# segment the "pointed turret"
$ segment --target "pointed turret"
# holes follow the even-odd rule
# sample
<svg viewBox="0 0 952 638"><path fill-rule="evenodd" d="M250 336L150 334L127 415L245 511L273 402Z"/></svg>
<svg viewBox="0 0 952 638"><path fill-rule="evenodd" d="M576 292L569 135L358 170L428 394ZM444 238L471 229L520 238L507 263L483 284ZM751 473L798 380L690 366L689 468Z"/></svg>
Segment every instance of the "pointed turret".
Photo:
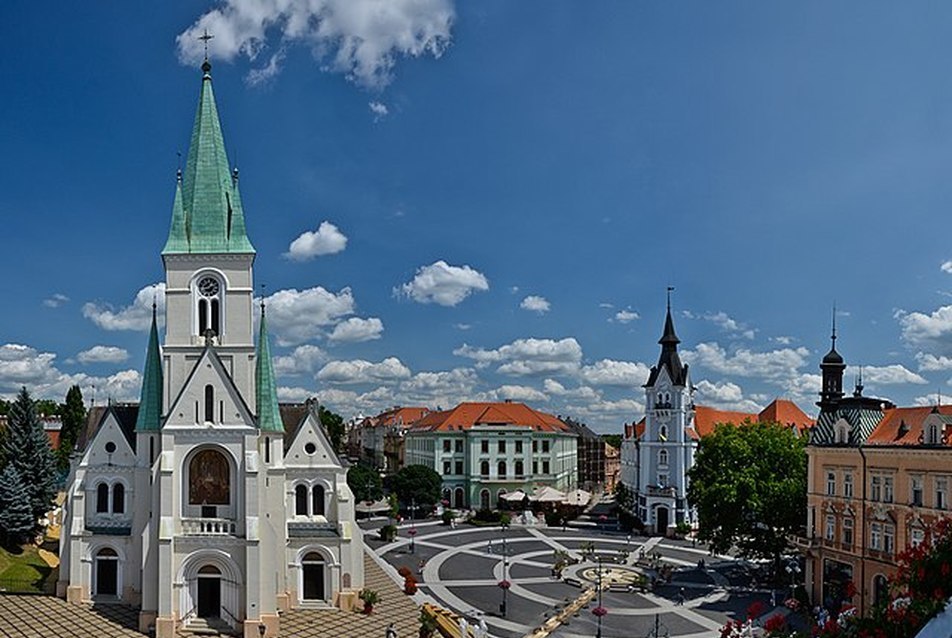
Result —
<svg viewBox="0 0 952 638"><path fill-rule="evenodd" d="M256 386L256 406L259 428L264 431L284 432L283 423L281 419L277 395L273 365L271 357L264 305L262 303L255 376Z"/></svg>
<svg viewBox="0 0 952 638"><path fill-rule="evenodd" d="M206 60L202 65L203 75L198 107L194 122L181 192L177 192L169 238L162 254L191 253L255 253L246 233L242 208L237 192L237 180L232 177L228 164L221 127L213 92L210 63Z"/></svg>
<svg viewBox="0 0 952 638"><path fill-rule="evenodd" d="M837 333L836 328L836 309L834 304L832 322L831 349L823 358L820 365L822 377L822 388L820 394L820 401L816 404L823 410L829 410L834 409L839 401L844 397L843 386L843 376L846 366L844 359L836 350Z"/></svg>
<svg viewBox="0 0 952 638"><path fill-rule="evenodd" d="M152 321L141 390L139 409L137 416L135 429L140 432L145 431L155 431L160 429L161 421L163 377L157 327L156 304L153 305Z"/></svg>
<svg viewBox="0 0 952 638"><path fill-rule="evenodd" d="M668 292L666 316L662 337L658 341L662 348L658 363L651 371L645 387L653 386L661 369L666 369L669 377L674 385L679 386L684 385L687 378L688 366L681 363L677 347L680 342L675 330L671 309L670 294L672 289L668 288Z"/></svg>

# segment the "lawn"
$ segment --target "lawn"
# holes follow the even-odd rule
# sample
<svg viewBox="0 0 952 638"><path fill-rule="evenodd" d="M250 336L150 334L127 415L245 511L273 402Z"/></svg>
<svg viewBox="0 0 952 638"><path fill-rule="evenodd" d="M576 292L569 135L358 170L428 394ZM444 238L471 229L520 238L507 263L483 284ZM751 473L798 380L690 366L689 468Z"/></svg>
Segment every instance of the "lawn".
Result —
<svg viewBox="0 0 952 638"><path fill-rule="evenodd" d="M0 547L0 592L48 592L55 577L51 577L53 570L39 555L36 547L31 544L11 549Z"/></svg>

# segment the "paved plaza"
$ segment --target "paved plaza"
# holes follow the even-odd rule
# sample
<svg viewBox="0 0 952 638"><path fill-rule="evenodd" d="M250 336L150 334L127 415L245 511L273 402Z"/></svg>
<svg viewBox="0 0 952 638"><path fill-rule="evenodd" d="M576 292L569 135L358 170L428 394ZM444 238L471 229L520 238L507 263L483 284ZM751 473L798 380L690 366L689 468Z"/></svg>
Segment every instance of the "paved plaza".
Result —
<svg viewBox="0 0 952 638"><path fill-rule="evenodd" d="M615 576L617 591L603 591L602 604L609 611L602 621L602 636L632 638L650 635L657 622L663 635L693 638L711 637L729 619L746 617L746 611L755 600L770 605L770 592L751 588L750 572L741 562L727 557L714 557L689 542L657 538L633 537L630 541L623 535L573 529L512 527L504 532L499 527L483 528L461 525L454 529L429 521L415 525L414 552L410 553L409 525L402 525L399 538L390 544L376 540L375 525L365 523L367 544L392 566L391 574L404 565L412 569L421 585L418 602L430 596L437 604L467 616L472 623L482 614L492 635L501 638L521 638L563 609L597 579L597 564L589 559L564 570L562 579L552 575L556 549L566 551L577 559L585 542L592 541L605 567L623 551L629 551L627 562L612 565L613 573L603 572L603 579ZM647 554L661 554L661 564L672 568L671 582L657 585L649 592L628 591L625 585L635 580L637 558L641 549ZM590 638L596 634L596 619L591 612L596 605L597 598L550 635L560 638ZM499 612L503 594L497 583L503 579L504 561L511 586L507 594L508 604L505 617ZM701 559L706 562L702 570L698 564Z"/></svg>

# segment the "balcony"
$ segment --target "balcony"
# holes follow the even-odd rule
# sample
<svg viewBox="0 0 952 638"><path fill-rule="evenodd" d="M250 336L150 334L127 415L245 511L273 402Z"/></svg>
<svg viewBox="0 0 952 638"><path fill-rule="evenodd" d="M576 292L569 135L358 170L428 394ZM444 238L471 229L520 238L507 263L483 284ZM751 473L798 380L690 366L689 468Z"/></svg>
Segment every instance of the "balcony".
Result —
<svg viewBox="0 0 952 638"><path fill-rule="evenodd" d="M214 518L182 518L182 535L187 536L237 536L237 525L236 521L230 519Z"/></svg>
<svg viewBox="0 0 952 638"><path fill-rule="evenodd" d="M288 537L293 538L338 537L339 533L336 524L331 522L297 521L288 521L287 525L288 529Z"/></svg>
<svg viewBox="0 0 952 638"><path fill-rule="evenodd" d="M676 497L676 489L672 487L648 486L646 492L647 496L652 497L669 497L673 498Z"/></svg>

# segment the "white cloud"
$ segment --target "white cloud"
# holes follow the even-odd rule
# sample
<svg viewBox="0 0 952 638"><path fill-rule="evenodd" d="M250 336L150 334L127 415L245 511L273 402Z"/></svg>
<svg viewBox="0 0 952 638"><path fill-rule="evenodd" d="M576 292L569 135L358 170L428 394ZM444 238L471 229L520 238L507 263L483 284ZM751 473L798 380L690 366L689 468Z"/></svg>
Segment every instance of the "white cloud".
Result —
<svg viewBox="0 0 952 638"><path fill-rule="evenodd" d="M614 316L614 320L620 323L626 324L632 321L640 318L640 315L636 312L628 310L619 310Z"/></svg>
<svg viewBox="0 0 952 638"><path fill-rule="evenodd" d="M316 231L306 231L291 242L288 252L283 255L287 258L296 261L306 261L318 256L334 254L341 252L346 248L348 238L339 230L337 226L327 221L322 221Z"/></svg>
<svg viewBox="0 0 952 638"><path fill-rule="evenodd" d="M575 388L567 388L560 382L550 378L546 378L543 383L543 391L549 395L570 398L592 400L601 400L601 394L593 388L586 386L579 386Z"/></svg>
<svg viewBox="0 0 952 638"><path fill-rule="evenodd" d="M862 366L862 372L863 378L865 383L870 386L904 384L925 384L929 382L919 375L898 364L892 364L884 366ZM859 371L859 367L849 366L846 371L847 375L856 375Z"/></svg>
<svg viewBox="0 0 952 638"><path fill-rule="evenodd" d="M385 103L377 101L370 101L368 105L370 110L374 116L374 121L378 122L389 114L389 110Z"/></svg>
<svg viewBox="0 0 952 638"><path fill-rule="evenodd" d="M924 395L915 397L912 404L916 406L935 406L938 398L940 397L934 394L932 395ZM948 397L943 397L945 400L944 405L949 404Z"/></svg>
<svg viewBox="0 0 952 638"><path fill-rule="evenodd" d="M502 385L491 393L495 400L509 400L521 402L537 402L548 401L548 397L543 393L536 389L528 386L520 385Z"/></svg>
<svg viewBox="0 0 952 638"><path fill-rule="evenodd" d="M394 289L396 296L404 295L420 303L435 303L445 306L455 306L475 291L484 291L489 289L488 281L483 274L468 266L452 266L440 260L430 265L419 268L412 281Z"/></svg>
<svg viewBox="0 0 952 638"><path fill-rule="evenodd" d="M520 304L520 308L538 313L543 314L549 311L551 307L550 302L543 297L535 295L530 295L525 297Z"/></svg>
<svg viewBox="0 0 952 638"><path fill-rule="evenodd" d="M273 357L273 364L276 375L281 376L293 376L305 374L313 374L321 364L328 359L327 355L320 347L313 345L300 345L287 355Z"/></svg>
<svg viewBox="0 0 952 638"><path fill-rule="evenodd" d="M783 384L784 390L790 398L799 402L806 404L806 407L810 408L810 403L816 399L822 386L822 379L821 375L812 373L800 373L786 380Z"/></svg>
<svg viewBox="0 0 952 638"><path fill-rule="evenodd" d="M325 365L317 374L317 379L326 382L340 384L357 384L405 379L411 376L410 370L398 359L394 357L389 357L378 363L374 363L364 360L344 360L332 361Z"/></svg>
<svg viewBox="0 0 952 638"><path fill-rule="evenodd" d="M55 293L50 297L42 301L44 306L52 308L56 308L70 301L69 297L61 293Z"/></svg>
<svg viewBox="0 0 952 638"><path fill-rule="evenodd" d="M302 403L314 396L315 396L316 392L305 388L297 387L278 386L277 389L277 395L280 402L291 402Z"/></svg>
<svg viewBox="0 0 952 638"><path fill-rule="evenodd" d="M899 322L901 330L901 338L906 342L912 345L922 347L942 353L952 353L952 304L941 307L929 314L914 312L908 313L901 310L897 311L894 316Z"/></svg>
<svg viewBox="0 0 952 638"><path fill-rule="evenodd" d="M952 370L952 357L940 356L920 352L914 355L919 365L918 368L920 372L928 372Z"/></svg>
<svg viewBox="0 0 952 638"><path fill-rule="evenodd" d="M282 48L270 56L267 65L249 71L246 77L247 83L252 86L258 86L266 83L278 75L285 56L285 50Z"/></svg>
<svg viewBox="0 0 952 638"><path fill-rule="evenodd" d="M295 289L279 290L265 299L269 327L276 336L279 344L283 346L295 345L322 336L324 328L338 323L341 319L354 312L355 302L350 288L345 288L335 294L319 286L299 291Z"/></svg>
<svg viewBox="0 0 952 638"><path fill-rule="evenodd" d="M638 420L644 414L644 405L636 400L626 398L618 400L600 400L583 404L566 406L566 413L584 420L595 420L602 423L617 421L617 429L621 431L621 422Z"/></svg>
<svg viewBox="0 0 952 638"><path fill-rule="evenodd" d="M522 376L544 374L573 373L577 370L582 357L581 347L573 337L558 340L529 338L517 340L494 350L478 349L465 344L452 352L456 355L472 359L476 362L477 368L482 368L494 363L501 363L496 372L514 376Z"/></svg>
<svg viewBox="0 0 952 638"><path fill-rule="evenodd" d="M351 317L336 325L329 336L329 340L333 342L347 343L362 342L381 338L384 327L382 321L378 318L373 317L365 319L355 317Z"/></svg>
<svg viewBox="0 0 952 638"><path fill-rule="evenodd" d="M134 330L140 331L149 329L151 322L153 300L156 304L159 323L164 322L165 296L165 282L161 282L139 289L131 305L116 310L112 305L94 302L88 302L83 305L82 311L83 315L101 328L109 331Z"/></svg>
<svg viewBox="0 0 952 638"><path fill-rule="evenodd" d="M78 361L85 364L90 363L117 363L125 361L129 358L129 354L125 349L113 346L107 346L97 345L87 350L80 352L77 356Z"/></svg>
<svg viewBox="0 0 952 638"><path fill-rule="evenodd" d="M729 381L713 382L701 380L696 386L700 399L699 403L720 409L747 412L759 412L763 407L750 398L744 396L742 388L738 385Z"/></svg>
<svg viewBox="0 0 952 638"><path fill-rule="evenodd" d="M445 395L455 393L461 394L470 392L479 381L475 371L469 368L456 368L449 371L423 372L417 373L410 379L401 384L400 391L417 395L431 395L436 394Z"/></svg>
<svg viewBox="0 0 952 638"><path fill-rule="evenodd" d="M280 47L264 68L278 65L283 48L292 43L301 42L311 47L323 70L345 74L347 78L361 86L380 89L390 82L396 61L399 57L441 56L450 42L452 25L455 15L452 0L225 0L222 4L204 14L177 38L179 56L183 62L195 64L203 58L203 44L198 38L206 29L216 38L209 45L209 56L229 60L241 55L253 61L271 46ZM276 71L259 71L265 76L273 75Z"/></svg>
<svg viewBox="0 0 952 638"><path fill-rule="evenodd" d="M952 260L950 260L942 263L940 267L941 270L946 273L952 274Z"/></svg>
<svg viewBox="0 0 952 638"><path fill-rule="evenodd" d="M472 326L471 324L461 323L457 323L453 325L457 329L463 331L469 330Z"/></svg>
<svg viewBox="0 0 952 638"><path fill-rule="evenodd" d="M778 336L776 337L771 337L770 340L775 342L781 345L791 345L793 342L793 338L788 336Z"/></svg>
<svg viewBox="0 0 952 638"><path fill-rule="evenodd" d="M583 380L588 384L595 385L634 387L640 387L646 382L650 371L649 367L644 364L636 362L619 361L608 359L602 359L593 364L581 368L580 373Z"/></svg>
<svg viewBox="0 0 952 638"><path fill-rule="evenodd" d="M687 350L682 353L683 358L690 363L720 374L756 378L772 382L785 382L798 374L798 370L806 364L810 352L806 347L786 348L765 352L755 352L742 348L730 354L717 343L700 343L694 351Z"/></svg>

